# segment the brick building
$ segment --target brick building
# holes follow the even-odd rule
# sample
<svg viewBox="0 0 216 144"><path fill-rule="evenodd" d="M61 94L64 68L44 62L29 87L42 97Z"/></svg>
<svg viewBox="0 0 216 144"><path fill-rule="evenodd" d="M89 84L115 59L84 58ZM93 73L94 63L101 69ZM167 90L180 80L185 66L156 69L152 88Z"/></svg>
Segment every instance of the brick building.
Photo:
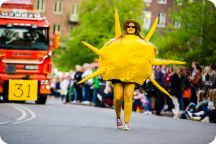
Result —
<svg viewBox="0 0 216 144"><path fill-rule="evenodd" d="M168 14L171 9L173 8L174 4L174 0L144 0L146 7L144 11L144 23L143 28L145 29L149 29L152 24L157 16L158 16L159 20L157 27L160 28L165 28L166 25L172 22Z"/></svg>
<svg viewBox="0 0 216 144"><path fill-rule="evenodd" d="M46 16L51 25L50 34L52 34L56 31L60 31L61 35L66 36L70 36L70 32L72 27L78 23L78 6L79 0L31 0L33 1L34 9L36 9L40 11L41 15L42 15Z"/></svg>
<svg viewBox="0 0 216 144"><path fill-rule="evenodd" d="M175 20L170 18L170 13L171 15L172 10L174 7L174 5L182 5L184 1L185 0L142 0L145 2L146 6L145 10L144 11L144 23L143 28L145 29L149 29L152 24L157 16L158 16L159 20L157 27L161 29L165 28L168 24L172 23L173 24L175 28L179 28L181 25L179 19L180 21L180 17L176 17ZM189 0L190 3L194 2L192 1L194 0Z"/></svg>
<svg viewBox="0 0 216 144"><path fill-rule="evenodd" d="M61 35L65 36L69 36L71 28L77 24L78 24L79 20L78 19L78 9L79 1L81 0L33 0L34 8L39 10L43 16L44 14L48 19L51 25L51 29L50 31L51 35L53 32L57 30L61 32ZM173 6L175 1L182 1L180 0L143 0L146 6L144 10L144 23L143 28L148 30L158 15L159 19L158 28L163 28L169 23L171 23L171 19L170 19L168 14L169 10L174 7Z"/></svg>

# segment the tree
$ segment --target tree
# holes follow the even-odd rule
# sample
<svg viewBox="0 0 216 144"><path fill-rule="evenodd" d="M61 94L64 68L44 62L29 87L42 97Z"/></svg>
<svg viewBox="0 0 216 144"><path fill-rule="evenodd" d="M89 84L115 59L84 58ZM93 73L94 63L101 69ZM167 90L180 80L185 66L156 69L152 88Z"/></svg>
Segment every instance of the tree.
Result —
<svg viewBox="0 0 216 144"><path fill-rule="evenodd" d="M185 60L189 65L193 61L197 61L204 65L208 65L216 60L216 34L215 36L216 30L216 11L214 5L210 2L205 1L207 0L197 0L192 3L186 2L181 5L177 5L172 11L172 16L173 24L169 25L166 29L163 35L159 35L155 40L156 45L158 46L159 52L159 56L162 57L173 59ZM181 25L180 28L175 28L174 25L175 21L179 21Z"/></svg>
<svg viewBox="0 0 216 144"><path fill-rule="evenodd" d="M121 23L122 24L126 19L133 18L142 23L143 17L143 13L144 5L143 0L110 0L106 1L102 0L94 1L96 0L83 0L80 5L79 9L79 13L80 25L73 29L72 34L71 32L72 38L66 41L64 49L58 49L56 53L61 53L56 56L54 61L58 68L62 70L68 70L73 68L77 64L82 64L86 62L92 62L97 56L92 52L84 46L82 45L81 41L86 41L91 44L98 48L102 47L104 43L114 37L114 12L115 6L118 10Z"/></svg>

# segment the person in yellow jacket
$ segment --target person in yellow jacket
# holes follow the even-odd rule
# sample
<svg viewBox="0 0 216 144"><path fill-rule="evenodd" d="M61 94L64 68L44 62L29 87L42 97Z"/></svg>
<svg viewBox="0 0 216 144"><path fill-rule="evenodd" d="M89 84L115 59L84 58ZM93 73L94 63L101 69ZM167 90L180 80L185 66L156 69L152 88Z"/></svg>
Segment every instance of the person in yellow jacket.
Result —
<svg viewBox="0 0 216 144"><path fill-rule="evenodd" d="M117 123L117 127L125 130L129 130L129 125L132 109L132 99L136 83L142 85L144 81L148 79L160 90L171 98L171 95L155 81L152 77L152 66L155 65L181 64L186 64L184 62L169 60L158 60L155 58L156 52L155 46L151 43L149 41L155 30L157 25L158 19L156 19L150 31L145 38L140 34L141 30L140 24L136 21L132 19L126 20L123 25L123 34L121 31L120 23L117 11L116 9L115 16L115 38L108 42L100 49L98 49L91 45L86 42L82 42L85 45L98 55L99 55L99 69L79 82L79 83L83 83L89 79L97 76L98 75L102 75L103 80L107 80L112 81L113 86L114 90L114 106L116 114ZM121 106L124 99L124 128L121 119Z"/></svg>

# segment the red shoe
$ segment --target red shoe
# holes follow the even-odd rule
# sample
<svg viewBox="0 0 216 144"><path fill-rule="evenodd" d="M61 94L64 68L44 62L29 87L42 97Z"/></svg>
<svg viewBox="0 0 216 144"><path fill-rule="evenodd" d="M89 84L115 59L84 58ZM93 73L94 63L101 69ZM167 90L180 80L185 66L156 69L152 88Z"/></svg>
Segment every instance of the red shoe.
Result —
<svg viewBox="0 0 216 144"><path fill-rule="evenodd" d="M123 128L122 125L122 120L119 118L118 117L116 121L117 127L117 128L122 129Z"/></svg>

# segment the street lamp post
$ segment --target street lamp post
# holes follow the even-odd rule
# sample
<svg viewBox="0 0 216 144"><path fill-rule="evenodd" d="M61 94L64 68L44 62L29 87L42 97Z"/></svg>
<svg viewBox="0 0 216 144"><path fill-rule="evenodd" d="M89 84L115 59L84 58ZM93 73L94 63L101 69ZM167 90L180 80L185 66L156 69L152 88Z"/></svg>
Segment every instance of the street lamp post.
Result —
<svg viewBox="0 0 216 144"><path fill-rule="evenodd" d="M203 30L204 16L204 12L205 4L205 0L202 0L202 17L201 22L200 35L200 47L202 45L203 39Z"/></svg>

